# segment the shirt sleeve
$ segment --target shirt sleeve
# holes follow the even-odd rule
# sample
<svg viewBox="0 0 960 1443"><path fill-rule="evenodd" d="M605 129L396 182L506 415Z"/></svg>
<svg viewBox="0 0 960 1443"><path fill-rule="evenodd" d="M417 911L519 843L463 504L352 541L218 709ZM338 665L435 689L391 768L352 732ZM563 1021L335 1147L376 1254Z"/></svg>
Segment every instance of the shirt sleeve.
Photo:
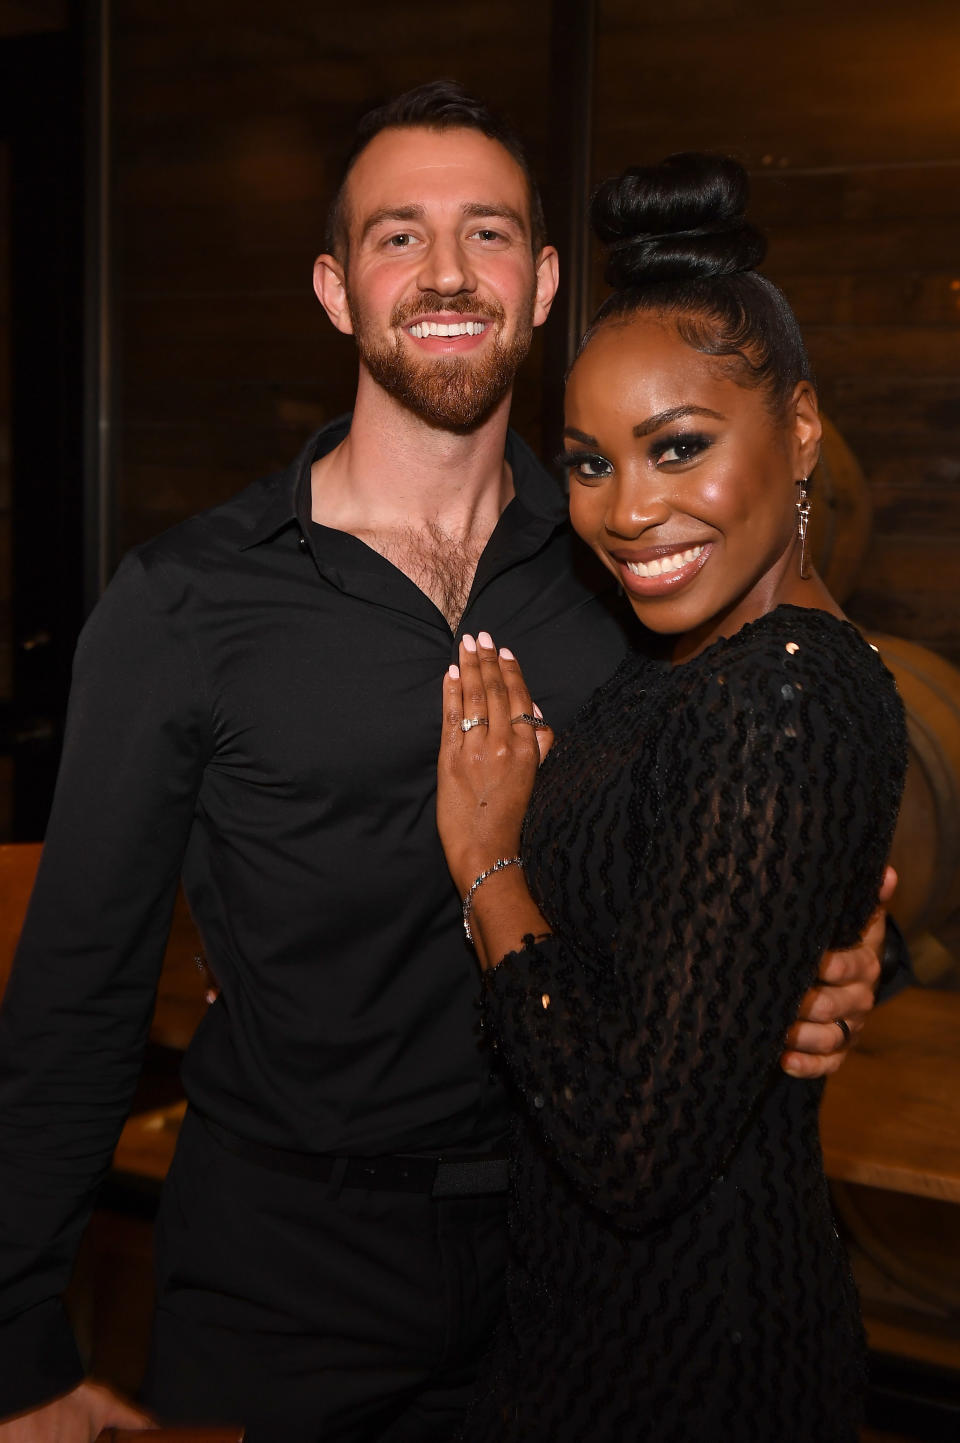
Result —
<svg viewBox="0 0 960 1443"><path fill-rule="evenodd" d="M565 1171L586 1199L625 1226L645 1228L689 1205L721 1173L762 1093L775 1083L785 1034L825 947L854 941L873 904L896 812L896 782L885 780L869 727L856 728L823 703L816 677L797 687L779 675L733 668L725 676L709 676L678 715L667 718L661 736L631 779L635 803L642 788L650 791L638 808L650 820L632 907L605 948L556 934L504 959L487 977L485 1018L535 1124ZM610 828L590 843L595 862L620 847L637 855L636 838L625 835L621 819L631 811L621 792L609 805ZM583 888L600 885L596 875L581 878Z"/></svg>
<svg viewBox="0 0 960 1443"><path fill-rule="evenodd" d="M888 914L886 921L886 930L880 977L876 997L878 1004L890 1000L908 986L918 985L908 944L894 918Z"/></svg>
<svg viewBox="0 0 960 1443"><path fill-rule="evenodd" d="M209 742L209 712L195 649L182 621L183 599L172 600L136 555L127 559L85 628L78 645L62 762L41 863L0 1017L0 1417L34 1406L74 1386L83 1373L60 1300L98 1184L107 1170L133 1095L149 1024L183 856Z"/></svg>

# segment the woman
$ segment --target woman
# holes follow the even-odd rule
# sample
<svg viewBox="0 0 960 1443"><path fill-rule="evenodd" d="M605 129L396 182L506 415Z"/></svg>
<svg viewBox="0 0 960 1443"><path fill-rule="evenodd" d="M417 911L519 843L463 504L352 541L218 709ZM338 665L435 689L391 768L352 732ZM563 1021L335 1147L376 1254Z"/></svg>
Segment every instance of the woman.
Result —
<svg viewBox="0 0 960 1443"><path fill-rule="evenodd" d="M638 619L664 651L652 660L649 638L592 697L537 773L551 735L536 716L517 661L485 634L466 638L445 682L438 810L441 836L486 981L484 1019L525 1105L514 1160L509 1313L465 1431L467 1440L642 1440L852 1443L857 1435L864 1349L854 1288L831 1215L817 1137L818 1084L790 1081L776 1067L782 1039L824 948L852 944L873 908L895 822L906 758L903 713L890 676L809 567L806 478L816 464L821 427L803 343L784 297L755 271L765 244L743 217L747 177L733 161L686 154L606 184L594 202L594 226L611 247L607 275L614 289L589 330L567 384L567 449L572 525L619 580Z"/></svg>

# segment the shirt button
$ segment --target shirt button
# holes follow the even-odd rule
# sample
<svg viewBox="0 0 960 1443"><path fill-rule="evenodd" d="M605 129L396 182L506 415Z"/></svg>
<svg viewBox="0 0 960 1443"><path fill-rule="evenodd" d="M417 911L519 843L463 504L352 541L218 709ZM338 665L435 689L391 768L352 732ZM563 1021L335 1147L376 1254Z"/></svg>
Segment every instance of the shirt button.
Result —
<svg viewBox="0 0 960 1443"><path fill-rule="evenodd" d="M301 550L306 550L308 546L308 543L305 537L301 535L299 539L299 546Z"/></svg>
<svg viewBox="0 0 960 1443"><path fill-rule="evenodd" d="M539 1110L543 1108L545 1104L545 1099L542 1093L538 1093L533 1096L533 1107Z"/></svg>

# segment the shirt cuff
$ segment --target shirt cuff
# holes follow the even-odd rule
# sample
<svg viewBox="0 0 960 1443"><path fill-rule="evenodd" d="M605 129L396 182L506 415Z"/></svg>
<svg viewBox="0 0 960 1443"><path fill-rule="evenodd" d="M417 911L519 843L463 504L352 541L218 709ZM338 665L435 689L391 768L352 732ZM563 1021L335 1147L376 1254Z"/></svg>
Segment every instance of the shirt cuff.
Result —
<svg viewBox="0 0 960 1443"><path fill-rule="evenodd" d="M54 1298L0 1324L0 1419L40 1406L70 1391L84 1379L85 1373L61 1300Z"/></svg>

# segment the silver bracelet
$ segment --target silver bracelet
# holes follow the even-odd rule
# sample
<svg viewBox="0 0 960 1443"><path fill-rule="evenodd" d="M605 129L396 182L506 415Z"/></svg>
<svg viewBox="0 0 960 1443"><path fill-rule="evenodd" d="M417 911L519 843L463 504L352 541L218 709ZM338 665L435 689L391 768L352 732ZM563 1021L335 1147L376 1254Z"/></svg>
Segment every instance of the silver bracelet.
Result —
<svg viewBox="0 0 960 1443"><path fill-rule="evenodd" d="M463 899L462 906L463 923L467 941L472 944L474 940L469 920L472 907L474 894L483 882L491 876L513 865L523 866L522 859L519 855L509 858L498 858L491 867L480 873L471 885Z"/></svg>

